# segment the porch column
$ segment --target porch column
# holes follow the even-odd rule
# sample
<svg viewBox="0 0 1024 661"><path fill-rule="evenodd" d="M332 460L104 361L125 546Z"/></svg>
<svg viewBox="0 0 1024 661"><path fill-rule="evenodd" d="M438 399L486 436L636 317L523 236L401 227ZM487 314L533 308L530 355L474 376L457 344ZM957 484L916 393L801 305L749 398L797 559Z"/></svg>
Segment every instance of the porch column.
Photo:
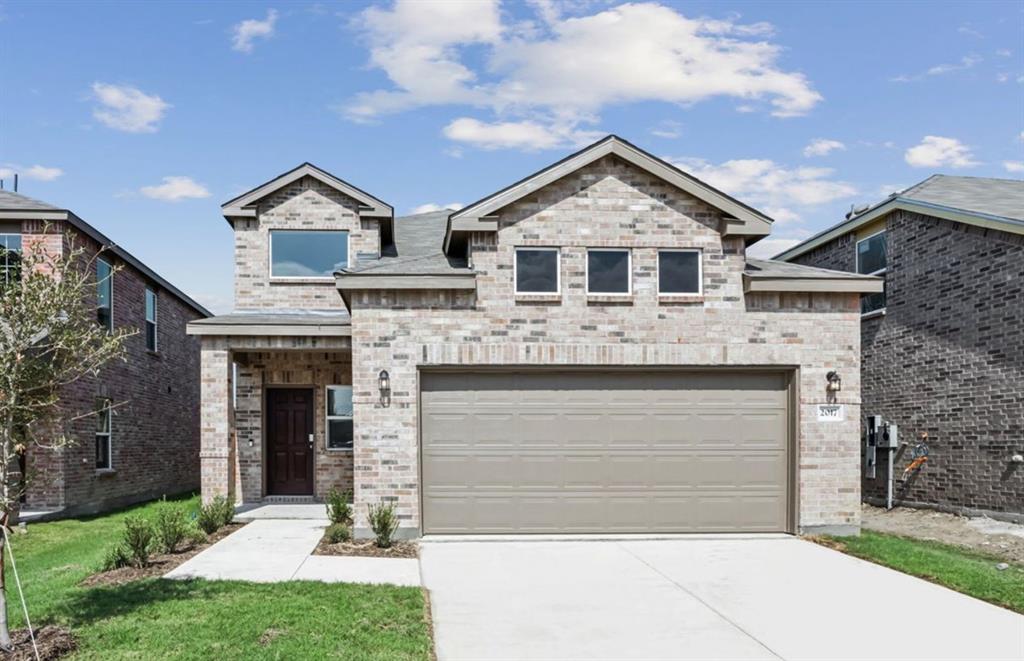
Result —
<svg viewBox="0 0 1024 661"><path fill-rule="evenodd" d="M218 496L226 496L231 502L235 502L235 471L234 416L232 398L232 357L225 338L215 337L203 337L201 348L201 440L200 451L202 500L207 502Z"/></svg>

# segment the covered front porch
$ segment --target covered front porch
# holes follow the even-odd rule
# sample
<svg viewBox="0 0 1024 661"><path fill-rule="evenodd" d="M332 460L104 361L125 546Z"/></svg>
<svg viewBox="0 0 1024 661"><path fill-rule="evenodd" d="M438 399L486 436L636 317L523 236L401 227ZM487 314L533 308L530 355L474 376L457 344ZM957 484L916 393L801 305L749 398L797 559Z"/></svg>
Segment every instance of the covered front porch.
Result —
<svg viewBox="0 0 1024 661"><path fill-rule="evenodd" d="M223 494L241 508L262 503L320 502L333 489L353 492L352 353L347 314L296 314L227 315L189 326L189 332L201 336L202 412L201 474L204 501Z"/></svg>

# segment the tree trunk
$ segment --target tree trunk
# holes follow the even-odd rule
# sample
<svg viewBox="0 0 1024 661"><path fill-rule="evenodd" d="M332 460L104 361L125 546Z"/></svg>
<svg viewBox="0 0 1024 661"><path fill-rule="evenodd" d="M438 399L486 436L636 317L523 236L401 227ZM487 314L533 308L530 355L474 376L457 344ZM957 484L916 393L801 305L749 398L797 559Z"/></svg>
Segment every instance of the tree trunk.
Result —
<svg viewBox="0 0 1024 661"><path fill-rule="evenodd" d="M6 536L0 530L0 649L8 652L13 650L13 646L9 630L6 587L6 571L5 550ZM5 513L0 521L0 526L6 527L8 519L7 513Z"/></svg>

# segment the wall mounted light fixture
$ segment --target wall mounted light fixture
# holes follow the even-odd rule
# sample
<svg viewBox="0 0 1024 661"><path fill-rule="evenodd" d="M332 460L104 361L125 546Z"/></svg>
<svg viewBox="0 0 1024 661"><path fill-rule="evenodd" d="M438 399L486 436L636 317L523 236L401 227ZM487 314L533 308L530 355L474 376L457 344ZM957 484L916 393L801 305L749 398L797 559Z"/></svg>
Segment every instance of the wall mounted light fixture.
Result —
<svg viewBox="0 0 1024 661"><path fill-rule="evenodd" d="M381 370L378 375L378 385L380 396L380 401L383 406L388 406L390 402L391 385L390 376L387 370Z"/></svg>
<svg viewBox="0 0 1024 661"><path fill-rule="evenodd" d="M826 376L827 383L826 390L829 392L838 392L842 390L842 384L840 375L835 371L829 371Z"/></svg>

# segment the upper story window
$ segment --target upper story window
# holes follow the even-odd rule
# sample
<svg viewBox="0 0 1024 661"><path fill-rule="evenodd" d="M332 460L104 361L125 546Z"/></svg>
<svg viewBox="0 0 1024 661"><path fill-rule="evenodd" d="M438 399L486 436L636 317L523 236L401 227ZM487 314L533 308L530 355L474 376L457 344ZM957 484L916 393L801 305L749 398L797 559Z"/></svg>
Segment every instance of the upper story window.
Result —
<svg viewBox="0 0 1024 661"><path fill-rule="evenodd" d="M663 296L686 295L702 295L702 254L700 250L692 249L684 250L659 250L658 255L658 294Z"/></svg>
<svg viewBox="0 0 1024 661"><path fill-rule="evenodd" d="M884 230L857 242L856 247L857 272L864 275L884 276L887 268L887 255L886 236ZM861 314L868 314L884 310L886 306L886 294L883 288L882 292L861 295Z"/></svg>
<svg viewBox="0 0 1024 661"><path fill-rule="evenodd" d="M348 231L309 231L275 230L270 232L270 277L275 278L302 278L331 279L336 270L346 267L348 262Z"/></svg>
<svg viewBox="0 0 1024 661"><path fill-rule="evenodd" d="M327 386L326 417L327 424L326 445L329 450L338 450L353 449L353 417L352 386Z"/></svg>
<svg viewBox="0 0 1024 661"><path fill-rule="evenodd" d="M560 290L560 251L556 248L517 248L515 252L515 293L520 294L558 294Z"/></svg>
<svg viewBox="0 0 1024 661"><path fill-rule="evenodd" d="M5 283L20 280L22 245L22 239L20 234L0 234L0 283Z"/></svg>
<svg viewBox="0 0 1024 661"><path fill-rule="evenodd" d="M97 258L96 263L97 295L97 322L109 331L113 331L112 303L113 293L113 269L111 264L102 258Z"/></svg>
<svg viewBox="0 0 1024 661"><path fill-rule="evenodd" d="M145 334L146 348L151 351L157 351L158 347L157 325L158 313L158 301L156 292L152 289L147 287L145 291Z"/></svg>
<svg viewBox="0 0 1024 661"><path fill-rule="evenodd" d="M588 249L587 254L587 294L631 294L631 254L629 250L623 249Z"/></svg>

